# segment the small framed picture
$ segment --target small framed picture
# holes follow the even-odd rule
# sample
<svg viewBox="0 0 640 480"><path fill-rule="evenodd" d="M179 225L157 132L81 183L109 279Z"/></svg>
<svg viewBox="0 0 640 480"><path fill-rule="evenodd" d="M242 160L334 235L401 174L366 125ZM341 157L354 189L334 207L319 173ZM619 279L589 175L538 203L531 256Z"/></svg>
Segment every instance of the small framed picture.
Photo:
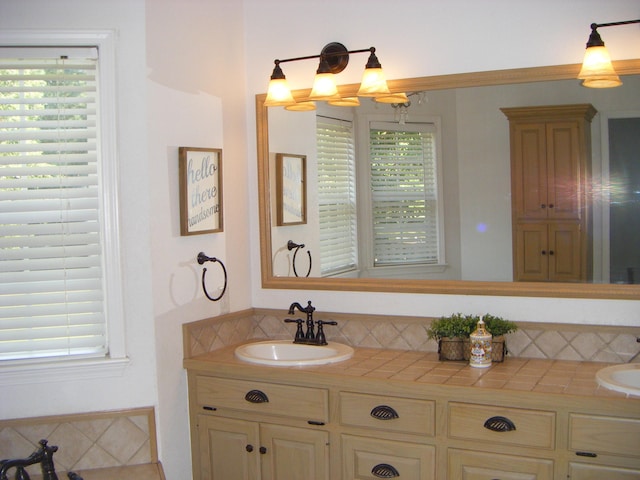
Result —
<svg viewBox="0 0 640 480"><path fill-rule="evenodd" d="M307 220L306 191L306 155L276 153L276 176L277 226L306 224Z"/></svg>
<svg viewBox="0 0 640 480"><path fill-rule="evenodd" d="M219 232L223 232L222 185L222 149L179 147L180 222L181 236Z"/></svg>

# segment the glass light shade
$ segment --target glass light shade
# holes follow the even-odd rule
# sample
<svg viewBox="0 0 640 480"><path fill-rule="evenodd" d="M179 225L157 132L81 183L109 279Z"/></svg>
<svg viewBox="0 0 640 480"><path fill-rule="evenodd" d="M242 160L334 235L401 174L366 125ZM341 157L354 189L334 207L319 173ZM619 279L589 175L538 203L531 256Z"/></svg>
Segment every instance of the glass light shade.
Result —
<svg viewBox="0 0 640 480"><path fill-rule="evenodd" d="M374 99L376 102L392 104L401 104L409 102L408 96L404 93L395 93L390 95L375 97Z"/></svg>
<svg viewBox="0 0 640 480"><path fill-rule="evenodd" d="M334 74L330 73L317 73L314 82L311 93L309 96L309 100L317 100L326 101L335 99L339 97L338 90L334 78Z"/></svg>
<svg viewBox="0 0 640 480"><path fill-rule="evenodd" d="M382 68L365 68L360 87L357 96L366 97L375 97L389 95L390 93Z"/></svg>
<svg viewBox="0 0 640 480"><path fill-rule="evenodd" d="M291 111L311 111L316 110L316 106L315 102L311 101L304 101L302 102L298 102L294 104L285 106L285 109Z"/></svg>
<svg viewBox="0 0 640 480"><path fill-rule="evenodd" d="M609 88L618 86L622 84L619 77L614 70L609 54L605 46L593 46L586 49L582 67L580 72L578 78L584 80L583 86L594 88Z"/></svg>
<svg viewBox="0 0 640 480"><path fill-rule="evenodd" d="M360 100L356 97L343 97L345 98L340 98L333 100L329 100L328 103L329 105L351 107L360 105Z"/></svg>
<svg viewBox="0 0 640 480"><path fill-rule="evenodd" d="M270 81L264 105L268 107L277 106L286 106L296 103L291 93L291 91L285 78L273 79Z"/></svg>

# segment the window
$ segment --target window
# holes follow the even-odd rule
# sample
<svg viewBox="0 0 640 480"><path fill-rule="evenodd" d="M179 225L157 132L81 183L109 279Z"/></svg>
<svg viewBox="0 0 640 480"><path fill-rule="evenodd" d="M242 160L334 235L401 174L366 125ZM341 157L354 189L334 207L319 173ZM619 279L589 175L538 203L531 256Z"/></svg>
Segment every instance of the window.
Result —
<svg viewBox="0 0 640 480"><path fill-rule="evenodd" d="M349 121L335 119L318 115L316 131L317 139L318 187L320 234L321 275L325 276L345 272L356 268L357 243L356 230L357 215L356 208L355 165L353 124Z"/></svg>
<svg viewBox="0 0 640 480"><path fill-rule="evenodd" d="M422 264L438 264L440 260L440 208L436 151L437 132L434 124L404 124L377 122L370 122L369 136L370 152L370 171L374 266L388 266Z"/></svg>
<svg viewBox="0 0 640 480"><path fill-rule="evenodd" d="M106 357L124 357L123 338L113 343L108 341L122 332L118 234L116 213L115 160L108 152L113 151L113 111L109 108L101 108L101 80L106 75L100 73L96 47L0 47L0 362L31 359ZM110 36L104 35L97 43L109 48ZM107 329L107 312L111 319Z"/></svg>

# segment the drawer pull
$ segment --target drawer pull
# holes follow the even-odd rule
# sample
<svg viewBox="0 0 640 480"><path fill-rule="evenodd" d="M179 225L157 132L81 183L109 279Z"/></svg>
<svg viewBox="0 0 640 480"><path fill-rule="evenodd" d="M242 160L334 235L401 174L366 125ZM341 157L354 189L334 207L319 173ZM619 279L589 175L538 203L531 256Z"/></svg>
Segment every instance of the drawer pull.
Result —
<svg viewBox="0 0 640 480"><path fill-rule="evenodd" d="M391 420L399 418L398 414L392 407L385 405L380 405L373 408L370 413L371 416L379 420Z"/></svg>
<svg viewBox="0 0 640 480"><path fill-rule="evenodd" d="M585 452L579 451L575 453L577 454L575 455L579 456L592 458L596 458L598 454L590 452Z"/></svg>
<svg viewBox="0 0 640 480"><path fill-rule="evenodd" d="M319 421L309 420L306 422L310 425L320 426L324 426L325 424L325 422Z"/></svg>
<svg viewBox="0 0 640 480"><path fill-rule="evenodd" d="M484 427L492 431L499 432L505 432L512 431L516 430L516 426L512 421L505 417L499 416L495 416L485 420Z"/></svg>
<svg viewBox="0 0 640 480"><path fill-rule="evenodd" d="M263 392L259 390L250 390L245 396L245 400L251 403L257 403L255 404L264 403L268 403L269 401L267 395Z"/></svg>
<svg viewBox="0 0 640 480"><path fill-rule="evenodd" d="M206 406L201 407L204 409L202 410L212 411L216 411L217 409L216 407L208 406L204 405Z"/></svg>
<svg viewBox="0 0 640 480"><path fill-rule="evenodd" d="M374 476L380 478L394 478L400 476L399 472L391 465L387 464L379 464L374 466L371 471Z"/></svg>

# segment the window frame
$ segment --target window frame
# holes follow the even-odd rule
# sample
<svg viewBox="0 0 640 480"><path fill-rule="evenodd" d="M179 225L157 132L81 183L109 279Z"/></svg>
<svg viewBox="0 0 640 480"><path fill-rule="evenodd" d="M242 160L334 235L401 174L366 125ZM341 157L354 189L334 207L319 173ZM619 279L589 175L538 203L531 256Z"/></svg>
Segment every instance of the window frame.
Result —
<svg viewBox="0 0 640 480"><path fill-rule="evenodd" d="M358 207L359 231L367 234L358 236L361 270L363 275L378 278L396 278L401 274L403 278L423 279L425 274L443 273L447 269L445 242L444 196L441 122L441 118L437 116L417 115L412 114L410 121L406 121L406 125L419 124L432 124L435 128L436 168L438 224L438 259L436 263L431 263L399 265L375 265L373 238L372 194L370 188L358 188ZM363 116L362 120L358 126L358 144L362 150L357 157L357 185L371 185L369 132L371 123L386 123L399 124L392 114L371 114Z"/></svg>
<svg viewBox="0 0 640 480"><path fill-rule="evenodd" d="M98 100L100 107L98 120L100 128L99 153L100 157L99 170L103 255L105 268L104 281L105 312L108 353L105 357L80 359L66 358L27 359L0 364L0 385L9 384L35 383L41 381L58 381L81 377L88 378L111 376L121 376L128 362L125 340L125 321L123 299L119 227L118 158L117 154L115 30L79 31L28 31L0 31L0 47L47 47L51 46L72 47L96 47L99 52L98 79L100 85Z"/></svg>

